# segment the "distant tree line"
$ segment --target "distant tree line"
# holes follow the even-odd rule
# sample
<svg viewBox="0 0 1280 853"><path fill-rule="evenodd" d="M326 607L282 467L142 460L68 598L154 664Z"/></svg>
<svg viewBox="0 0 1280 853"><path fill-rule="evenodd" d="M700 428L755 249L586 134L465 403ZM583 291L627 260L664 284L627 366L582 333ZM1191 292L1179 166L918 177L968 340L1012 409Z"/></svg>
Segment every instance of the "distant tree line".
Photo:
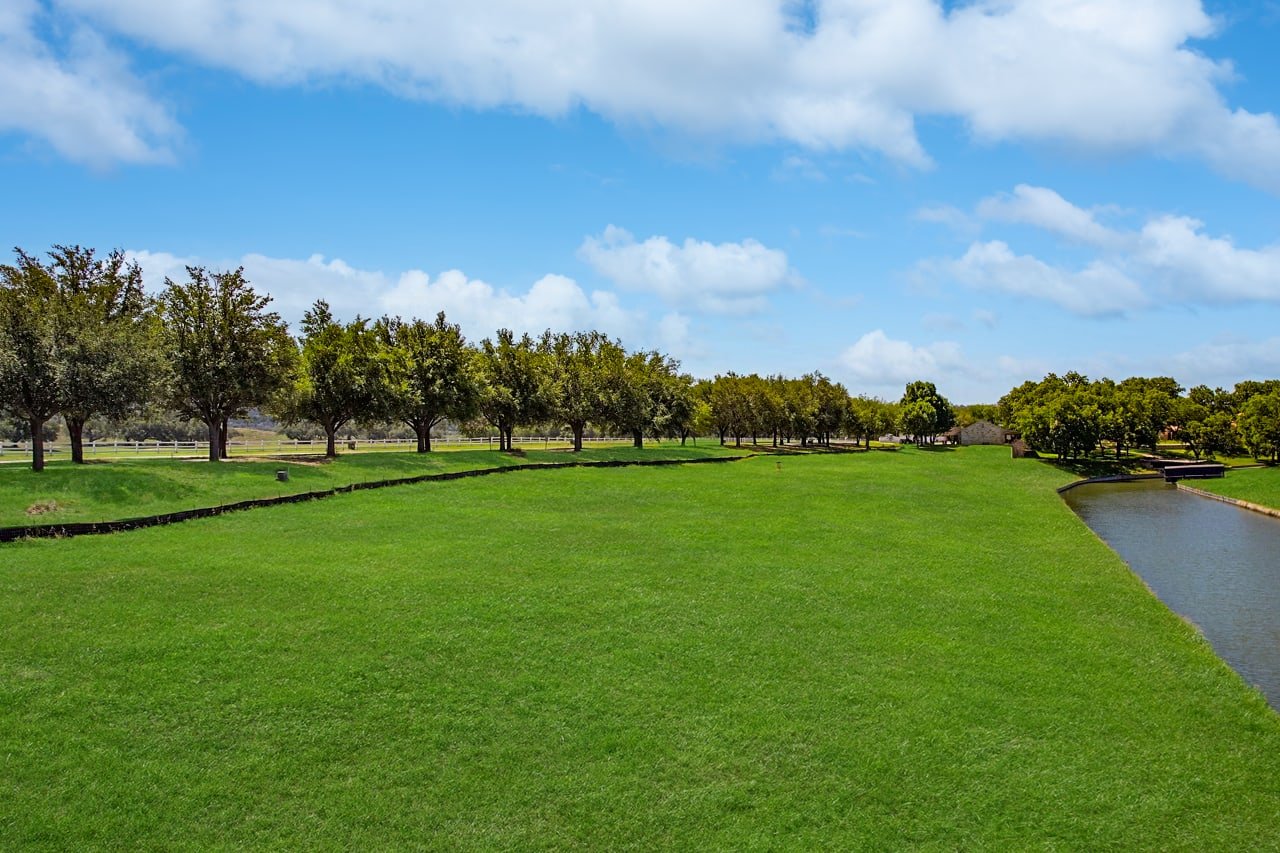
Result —
<svg viewBox="0 0 1280 853"><path fill-rule="evenodd" d="M1231 392L1199 386L1186 392L1170 377L1091 381L1075 372L1022 384L992 406L955 407L928 381L911 382L897 403L857 395L817 372L795 378L728 373L697 382L671 357L653 350L631 351L599 331L518 336L506 328L473 346L441 311L433 321L395 317L338 319L322 299L305 312L297 338L239 270L217 271L191 265L183 282L166 278L158 297L144 293L141 270L118 250L103 256L88 248L57 245L43 259L16 249L14 263L0 265L0 428L32 443L32 467L41 471L54 418L65 422L74 462L84 462L84 441L110 422L128 439L191 440L194 422L208 442L211 462L227 457L231 422L252 412L267 414L295 434L323 434L328 456L336 455L337 436L353 426L411 432L420 452L430 452L433 431L447 420L469 434L496 430L500 450L511 450L517 429L567 429L578 452L589 430L628 437L640 448L646 438L680 440L711 434L726 442L830 445L838 436L866 444L895 431L922 445L953 427L989 418L1019 431L1032 446L1070 458L1095 453L1105 442L1116 450L1154 446L1160 434L1174 434L1198 456L1244 450L1274 459L1280 449L1280 382L1242 382Z"/></svg>
<svg viewBox="0 0 1280 853"><path fill-rule="evenodd" d="M1109 445L1118 457L1130 449L1141 448L1154 452L1162 436L1184 443L1196 458L1251 453L1255 458L1276 461L1280 454L1280 380L1238 382L1231 391L1199 385L1186 390L1171 377L1135 377L1116 382L1109 379L1093 380L1071 371L1061 376L1050 374L1038 382L1028 381L1010 391L997 404L997 418L1007 427L1018 430L1031 447L1069 459L1086 457Z"/></svg>

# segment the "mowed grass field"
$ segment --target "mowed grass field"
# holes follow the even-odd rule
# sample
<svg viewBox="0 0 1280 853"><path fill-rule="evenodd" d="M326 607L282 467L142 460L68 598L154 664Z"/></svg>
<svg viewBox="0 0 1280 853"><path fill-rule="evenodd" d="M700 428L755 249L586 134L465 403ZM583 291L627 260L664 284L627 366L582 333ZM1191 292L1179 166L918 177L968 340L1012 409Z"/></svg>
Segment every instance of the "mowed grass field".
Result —
<svg viewBox="0 0 1280 853"><path fill-rule="evenodd" d="M1225 496L1273 508L1280 509L1280 468L1272 467L1227 470L1225 478L1190 481L1188 485Z"/></svg>
<svg viewBox="0 0 1280 853"><path fill-rule="evenodd" d="M292 459L235 459L213 464L205 460L135 459L74 465L69 462L53 463L40 474L18 465L0 466L0 527L114 520L334 488L359 483L439 473L526 464L620 460L691 459L734 454L734 450L709 443L685 446L669 442L638 448L615 446L585 449L581 452L528 450L522 457L488 450L454 450L424 454L382 451L342 453L332 461ZM289 481L277 482L276 471L287 470Z"/></svg>
<svg viewBox="0 0 1280 853"><path fill-rule="evenodd" d="M748 459L727 465L542 471L388 489L112 536L24 542L0 548L0 846L18 849L154 848L739 849L959 848L1275 849L1280 825L1280 718L1070 512L1053 490L1067 475L996 447L954 451Z"/></svg>

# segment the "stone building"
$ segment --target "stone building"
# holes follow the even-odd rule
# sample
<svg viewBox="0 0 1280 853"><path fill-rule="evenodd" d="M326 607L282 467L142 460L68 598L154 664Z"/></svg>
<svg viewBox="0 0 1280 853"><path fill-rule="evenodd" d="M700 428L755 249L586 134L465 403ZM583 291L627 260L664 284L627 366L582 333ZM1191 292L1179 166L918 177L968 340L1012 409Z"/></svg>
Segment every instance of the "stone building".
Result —
<svg viewBox="0 0 1280 853"><path fill-rule="evenodd" d="M981 420L960 429L959 442L962 446L977 445L1002 445L1008 443L1009 439L1008 431L1001 427L987 420Z"/></svg>

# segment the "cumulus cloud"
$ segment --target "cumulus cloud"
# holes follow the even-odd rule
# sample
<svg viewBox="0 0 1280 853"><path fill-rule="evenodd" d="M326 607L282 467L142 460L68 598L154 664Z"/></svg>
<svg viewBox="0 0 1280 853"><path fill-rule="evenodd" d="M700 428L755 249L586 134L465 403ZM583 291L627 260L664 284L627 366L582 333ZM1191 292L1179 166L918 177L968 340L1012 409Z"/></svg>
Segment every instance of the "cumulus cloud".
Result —
<svg viewBox="0 0 1280 853"><path fill-rule="evenodd" d="M889 338L882 329L866 333L840 355L839 362L843 370L856 381L878 386L896 385L920 379L937 382L963 368L964 362L959 343L944 341L918 346L906 341Z"/></svg>
<svg viewBox="0 0 1280 853"><path fill-rule="evenodd" d="M431 318L441 309L471 337L480 339L503 327L535 333L547 328L564 331L594 329L628 339L644 333L643 317L625 309L613 293L606 291L587 292L571 278L546 274L523 292L510 292L451 269L433 277L420 270L410 270L394 275L355 268L340 260L314 255L304 260L250 254L231 262L211 262L159 252L135 251L128 254L140 264L149 287L158 289L166 276L185 281L185 266L198 264L223 269L241 266L257 290L273 296L273 308L294 325L317 298L325 298L339 317L397 315Z"/></svg>
<svg viewBox="0 0 1280 853"><path fill-rule="evenodd" d="M49 23L37 0L8 0L0 6L0 132L16 132L39 139L68 159L101 168L118 162L137 163L166 162L172 158L172 146L181 134L168 110L148 95L122 55L108 47L97 34L81 26L72 26L68 36L56 45L37 36L38 26Z"/></svg>
<svg viewBox="0 0 1280 853"><path fill-rule="evenodd" d="M1227 104L1220 87L1232 75L1230 65L1209 59L1189 45L1215 35L1215 23L1198 0L978 0L960 5L932 0L819 0L804 7L772 0L650 0L646 2L493 0L483 3L316 0L304 4L233 0L55 0L57 6L144 45L274 85L353 81L380 86L400 95L482 109L501 107L555 117L583 107L622 124L660 127L747 141L784 141L814 150L860 149L920 168L932 162L914 129L918 117L959 118L978 139L1043 141L1082 149L1199 157L1227 175L1280 192L1280 127L1272 113L1252 113Z"/></svg>
<svg viewBox="0 0 1280 853"><path fill-rule="evenodd" d="M974 242L958 260L925 262L916 269L917 277L947 276L974 288L1051 301L1078 315L1099 316L1124 313L1156 303L1221 304L1248 302L1280 302L1280 243L1257 249L1240 247L1229 237L1206 234L1204 222L1189 217L1161 214L1152 216L1138 229L1113 228L1100 223L1095 211L1078 207L1050 189L1021 185L1010 194L993 195L976 205L981 218L1033 226L1078 246L1083 245L1097 253L1094 259L1079 269L1052 264L1031 255L1016 255L1005 241Z"/></svg>
<svg viewBox="0 0 1280 853"><path fill-rule="evenodd" d="M1085 210L1069 202L1052 189L1021 184L1010 194L1001 194L982 200L977 207L977 214L982 218L1029 225L1043 229L1073 241L1094 246L1111 247L1123 242L1122 236L1098 222L1094 212Z"/></svg>
<svg viewBox="0 0 1280 853"><path fill-rule="evenodd" d="M609 225L600 237L586 237L578 252L580 258L621 288L654 294L667 303L713 313L750 313L766 308L766 295L795 280L784 252L769 248L752 239L718 244L688 238L679 246L663 236L653 236L639 243L627 230Z"/></svg>
<svg viewBox="0 0 1280 853"><path fill-rule="evenodd" d="M955 278L975 288L1047 300L1077 314L1088 316L1117 315L1146 305L1148 301L1140 286L1118 269L1102 262L1094 262L1079 270L1065 270L1046 263L1033 256L1014 254L1008 245L999 240L973 244L961 258L945 265L946 271Z"/></svg>

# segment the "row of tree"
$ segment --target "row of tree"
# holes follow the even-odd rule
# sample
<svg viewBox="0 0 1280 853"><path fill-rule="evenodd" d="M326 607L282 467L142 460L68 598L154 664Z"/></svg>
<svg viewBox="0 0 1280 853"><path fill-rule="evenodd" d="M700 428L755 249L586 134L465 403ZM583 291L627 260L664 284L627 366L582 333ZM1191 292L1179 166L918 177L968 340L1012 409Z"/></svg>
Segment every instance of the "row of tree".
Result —
<svg viewBox="0 0 1280 853"><path fill-rule="evenodd" d="M1135 377L1116 382L1106 378L1095 381L1072 371L1064 375L1050 374L1038 382L1028 381L1010 391L998 403L997 416L1004 425L1019 431L1031 447L1067 458L1080 458L1097 452L1104 445L1112 447L1118 457L1131 448L1145 448L1154 452L1162 435L1183 442L1197 458L1246 451L1258 458L1276 459L1280 454L1280 380L1239 382L1231 391L1199 385L1186 390L1170 377Z"/></svg>
<svg viewBox="0 0 1280 853"><path fill-rule="evenodd" d="M415 431L420 451L430 451L432 430L445 419L460 422L483 417L499 434L501 449L510 449L514 429L538 423L561 423L571 430L578 451L588 423L630 436L639 447L646 436L687 438L696 413L693 382L670 357L651 351L631 352L599 332L517 337L506 329L472 347L442 312L433 322L395 317L339 321L322 300L306 312L298 339L238 270L221 272L188 266L186 282L167 280L154 300L143 292L141 270L117 250L104 257L79 246L55 246L46 261L17 249L15 263L0 266L0 413L23 419L32 442L34 469L44 467L44 438L48 421L60 415L66 423L74 461L83 462L83 432L90 419L121 419L155 405L205 424L211 461L227 456L229 421L257 408L288 424L306 420L322 428L333 456L338 432L352 422L401 422Z"/></svg>

